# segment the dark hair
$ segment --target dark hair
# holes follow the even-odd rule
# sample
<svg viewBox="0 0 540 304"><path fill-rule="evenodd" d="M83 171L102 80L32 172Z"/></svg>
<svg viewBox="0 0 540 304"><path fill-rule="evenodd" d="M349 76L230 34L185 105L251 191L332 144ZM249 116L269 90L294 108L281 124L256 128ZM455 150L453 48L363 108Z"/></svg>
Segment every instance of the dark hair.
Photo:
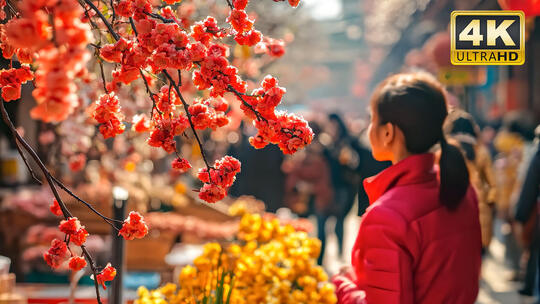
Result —
<svg viewBox="0 0 540 304"><path fill-rule="evenodd" d="M328 119L331 121L335 121L336 122L338 126L338 130L339 134L337 135L338 139L345 139L349 137L349 132L347 127L345 123L341 117L338 113L332 113L328 115Z"/></svg>
<svg viewBox="0 0 540 304"><path fill-rule="evenodd" d="M470 135L476 139L477 137L478 139L478 133L477 135L475 124L471 116L469 115L464 115L455 119L452 123L452 127L450 131L450 134L460 134L458 133Z"/></svg>
<svg viewBox="0 0 540 304"><path fill-rule="evenodd" d="M444 89L440 83L427 73L408 73L390 76L379 85L374 94L371 101L373 109L377 111L381 124L390 123L397 126L404 134L406 147L409 152L414 154L427 153L435 144L440 143L441 149L441 155L439 164L440 170L440 199L443 205L451 209L457 208L469 188L469 173L463 156L458 148L447 143L442 128L448 113Z"/></svg>
<svg viewBox="0 0 540 304"><path fill-rule="evenodd" d="M474 161L476 157L475 147L477 142L479 129L472 116L468 113L464 111L460 110L455 110L450 113L445 124L446 133L453 138L458 141L465 155L470 161Z"/></svg>
<svg viewBox="0 0 540 304"><path fill-rule="evenodd" d="M315 121L309 121L308 125L309 125L311 129L314 134L314 138L318 138L320 134L322 129L321 128L319 124Z"/></svg>

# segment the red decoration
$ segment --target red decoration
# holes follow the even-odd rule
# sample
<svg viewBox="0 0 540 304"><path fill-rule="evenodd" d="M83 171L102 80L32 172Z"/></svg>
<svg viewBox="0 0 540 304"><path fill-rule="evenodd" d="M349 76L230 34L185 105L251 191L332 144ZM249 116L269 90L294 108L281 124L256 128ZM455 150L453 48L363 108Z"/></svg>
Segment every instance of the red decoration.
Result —
<svg viewBox="0 0 540 304"><path fill-rule="evenodd" d="M520 10L524 12L527 18L528 17L540 16L540 1L536 0L498 0L499 4L503 10Z"/></svg>
<svg viewBox="0 0 540 304"><path fill-rule="evenodd" d="M124 221L123 225L118 234L123 236L127 240L132 240L136 238L143 238L148 232L148 228L141 215L137 212L133 211L129 213L128 218Z"/></svg>
<svg viewBox="0 0 540 304"><path fill-rule="evenodd" d="M85 259L81 257L77 256L70 258L69 263L69 268L73 271L78 271L85 267L86 267L87 264Z"/></svg>

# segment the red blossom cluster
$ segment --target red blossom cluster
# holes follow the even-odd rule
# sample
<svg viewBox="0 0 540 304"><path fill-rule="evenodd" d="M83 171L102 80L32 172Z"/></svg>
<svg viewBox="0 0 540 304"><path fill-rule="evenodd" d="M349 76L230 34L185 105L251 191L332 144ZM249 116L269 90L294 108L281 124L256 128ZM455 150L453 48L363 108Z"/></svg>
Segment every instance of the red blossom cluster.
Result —
<svg viewBox="0 0 540 304"><path fill-rule="evenodd" d="M13 68L6 70L0 70L0 80L1 94L2 98L6 101L18 100L21 96L21 85L28 81L33 79L33 74L28 66L25 65L20 68Z"/></svg>
<svg viewBox="0 0 540 304"><path fill-rule="evenodd" d="M174 114L175 106L180 104L181 102L173 89L169 86L161 86L160 92L157 96L156 105L157 109L161 111L164 116L168 117Z"/></svg>
<svg viewBox="0 0 540 304"><path fill-rule="evenodd" d="M23 48L16 48L9 43L6 31L6 24L0 24L0 49L2 52L2 56L6 59L11 59L15 54L20 63L29 64L33 62L33 58L32 54L29 49ZM2 2L6 0L0 0L0 7ZM0 10L0 14L4 11Z"/></svg>
<svg viewBox="0 0 540 304"><path fill-rule="evenodd" d="M276 107L280 104L286 90L278 85L278 80L268 74L261 83L261 87L253 91L251 95L237 96L245 102L240 106L246 116L253 120L255 126L258 130L257 134L249 139L250 144L258 149L263 148L270 143L277 144L284 154L292 154L312 142L313 133L306 121L302 118L293 114L276 111Z"/></svg>
<svg viewBox="0 0 540 304"><path fill-rule="evenodd" d="M150 146L163 148L167 153L172 153L176 151L176 142L174 138L176 136L183 134L185 130L189 127L189 122L187 117L182 113L177 116L166 118L158 114L154 114L155 120L155 127L151 132L147 142Z"/></svg>
<svg viewBox="0 0 540 304"><path fill-rule="evenodd" d="M59 230L67 235L74 244L80 246L84 244L88 236L89 235L84 226L81 225L79 221L76 217L72 217L65 220L60 221Z"/></svg>
<svg viewBox="0 0 540 304"><path fill-rule="evenodd" d="M238 33L234 38L237 43L241 45L253 46L260 42L262 39L262 35L259 31L255 30L251 30L251 31L243 33Z"/></svg>
<svg viewBox="0 0 540 304"><path fill-rule="evenodd" d="M300 0L288 0L288 3L293 7L297 7L299 4ZM285 0L274 0L274 2L283 2L287 0Z"/></svg>
<svg viewBox="0 0 540 304"><path fill-rule="evenodd" d="M232 9L226 21L229 22L234 30L239 33L243 33L249 31L253 28L254 22L253 20L249 19L248 15L244 9L239 9L235 8L233 9Z"/></svg>
<svg viewBox="0 0 540 304"><path fill-rule="evenodd" d="M6 13L5 15L4 7L5 7L7 3L6 0L0 0L0 20L2 20L6 18Z"/></svg>
<svg viewBox="0 0 540 304"><path fill-rule="evenodd" d="M150 121L148 119L146 115L142 114L134 115L134 116L132 120L132 130L136 132L141 133L149 131L151 127Z"/></svg>
<svg viewBox="0 0 540 304"><path fill-rule="evenodd" d="M83 11L77 1L69 0L39 0L37 1L21 1L18 7L21 13L21 18L11 19L6 25L5 31L7 47L3 47L4 57L12 55L12 51L5 53L6 49L14 50L20 59L22 53L35 54L36 64L39 68L35 74L35 82L36 88L32 93L38 105L29 113L35 119L40 119L46 122L62 121L71 113L78 104L77 89L74 80L86 74L86 62L91 58L86 48L91 36L89 25L82 22L81 18ZM26 56L26 61L33 56Z"/></svg>
<svg viewBox="0 0 540 304"><path fill-rule="evenodd" d="M174 170L180 173L184 173L188 171L188 170L192 168L191 164L185 159L180 157L173 160L173 161L171 165Z"/></svg>
<svg viewBox="0 0 540 304"><path fill-rule="evenodd" d="M203 130L209 128L215 130L220 127L226 126L229 122L229 118L225 114L228 108L227 102L223 98L217 97L219 98L202 99L198 99L194 101L193 105L189 106L189 111L192 117L192 119L195 129Z"/></svg>
<svg viewBox="0 0 540 304"><path fill-rule="evenodd" d="M214 166L209 169L207 168L200 169L198 173L198 177L204 184L199 193L199 198L210 203L214 203L222 199L226 196L228 190L235 180L237 175L241 170L241 162L230 156L227 156L215 161Z"/></svg>
<svg viewBox="0 0 540 304"><path fill-rule="evenodd" d="M43 255L44 259L49 266L53 268L58 268L65 260L68 256L68 248L64 242L57 239L53 239L51 243L51 247Z"/></svg>
<svg viewBox="0 0 540 304"><path fill-rule="evenodd" d="M132 240L135 238L143 238L148 232L148 228L142 216L137 212L133 211L129 213L127 220L125 218L123 225L118 234L122 236L127 240Z"/></svg>
<svg viewBox="0 0 540 304"><path fill-rule="evenodd" d="M96 279L98 283L98 284L102 285L103 288L106 289L105 282L110 281L111 281L115 278L116 274L116 269L109 264L111 263L108 263L106 267L98 274Z"/></svg>
<svg viewBox="0 0 540 304"><path fill-rule="evenodd" d="M151 131L147 142L150 146L162 148L168 153L176 152L175 137L181 135L191 125L196 131L209 128L214 130L227 124L229 120L225 113L228 107L222 98L227 91L243 95L258 113L244 109L244 112L254 120L263 117L268 127L258 124L260 132L252 141L253 146L261 147L269 143L276 143L289 154L307 144L311 139L311 131L305 122L292 115L275 113L275 107L280 103L285 90L277 86L277 81L273 78L264 81L263 88L255 92L253 96L246 95L247 83L238 75L238 69L229 63L229 48L217 41L226 36L226 30L219 27L216 19L210 16L201 21L194 23L188 31L181 27L178 19L170 7L164 7L157 14L149 0L120 0L115 7L118 16L134 19L136 34L132 38L121 37L114 43L105 45L100 48L100 55L104 60L119 64L113 74L113 81L106 86L112 90L117 89L120 82L128 84L141 76L141 70L156 73L164 71L192 71L194 86L199 90L208 90L211 98L195 100L191 105L187 105L187 114L180 105L186 106L174 88L166 85L162 86L157 94L150 93L153 103L151 121L147 120L145 116L134 116L132 129L138 132ZM254 29L254 23L245 10L249 0L234 0L227 21L231 26L230 32L239 44L251 46L261 44L269 55L275 57L283 56L285 50L283 41L265 37ZM229 185L206 183L201 192L201 196L212 202L224 196ZM182 172L190 168L184 163L176 159L172 165ZM163 18L174 21L163 22ZM274 85L266 84L274 81ZM110 132L111 137L116 132Z"/></svg>
<svg viewBox="0 0 540 304"><path fill-rule="evenodd" d="M266 51L270 56L275 57L282 57L285 53L285 43L283 40L279 39L266 38L264 43L266 48Z"/></svg>
<svg viewBox="0 0 540 304"><path fill-rule="evenodd" d="M245 92L247 87L246 82L242 80L238 74L238 69L230 64L227 58L228 48L224 45L214 44L209 47L207 55L200 64L200 69L193 72L193 82L199 91L200 90L210 89L210 95L213 97L223 96L224 93L229 91L229 86L240 92Z"/></svg>
<svg viewBox="0 0 540 304"><path fill-rule="evenodd" d="M69 167L71 171L76 172L77 172L83 169L86 163L86 161L87 159L85 154L81 153L73 155L69 158Z"/></svg>
<svg viewBox="0 0 540 304"><path fill-rule="evenodd" d="M56 238L52 240L51 246L47 252L45 252L43 256L48 265L53 268L57 268L66 261L67 258L71 256L68 266L72 271L78 271L86 266L86 262L83 257L74 256L70 249L68 247L69 241L78 246L82 246L86 241L87 236L89 235L84 226L82 226L77 218L72 217L62 221L59 226L59 230L67 235L68 242L64 242L57 239ZM57 201L55 199L50 208L52 213L56 215L61 215L62 213Z"/></svg>
<svg viewBox="0 0 540 304"><path fill-rule="evenodd" d="M66 235L66 241L61 241L56 238L52 240L51 246L43 256L48 265L53 268L58 268L69 258L68 267L74 271L79 271L87 265L86 260L82 257L74 255L68 246L71 243L78 246L83 246L89 234L85 228L76 217L70 217L61 221L58 227L60 231ZM130 212L129 216L124 220L123 225L118 234L122 236L127 240L132 240L135 238L143 238L148 232L148 228L142 216L137 212ZM104 283L115 278L116 271L109 263L97 276L97 282L105 287ZM57 216L63 215L61 208L56 198L50 208L51 212Z"/></svg>
<svg viewBox="0 0 540 304"><path fill-rule="evenodd" d="M78 271L84 268L87 264L85 259L81 257L77 256L73 256L75 257L70 258L69 263L69 268L74 271Z"/></svg>
<svg viewBox="0 0 540 304"><path fill-rule="evenodd" d="M61 216L63 214L58 202L55 198L53 202L53 203L50 207L50 212L57 216Z"/></svg>
<svg viewBox="0 0 540 304"><path fill-rule="evenodd" d="M112 93L101 95L95 103L95 108L92 114L93 118L100 124L99 130L105 139L108 138L113 137L124 132L125 126L122 122L123 117L120 111L121 107L120 108L119 100L115 93L111 92Z"/></svg>
<svg viewBox="0 0 540 304"><path fill-rule="evenodd" d="M217 26L217 22L215 18L208 16L204 21L200 21L195 23L191 28L191 32L190 36L196 41L201 43L205 46L208 46L211 40L215 38L220 38L224 37L224 31ZM201 55L205 52L198 52L199 55ZM195 58L200 56L194 56ZM193 61L199 61L198 59Z"/></svg>

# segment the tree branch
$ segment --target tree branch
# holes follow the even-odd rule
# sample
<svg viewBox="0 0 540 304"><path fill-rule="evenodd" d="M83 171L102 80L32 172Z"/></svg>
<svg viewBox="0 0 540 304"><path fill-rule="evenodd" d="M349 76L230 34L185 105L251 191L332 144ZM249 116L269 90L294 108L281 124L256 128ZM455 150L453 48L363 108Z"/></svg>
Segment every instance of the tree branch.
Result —
<svg viewBox="0 0 540 304"><path fill-rule="evenodd" d="M0 109L3 121L4 121L16 139L29 154L35 162L39 167L44 175L53 194L57 201L63 214L65 219L72 217L72 215L61 198L55 186L53 178L51 174L32 147L31 147L17 131L7 112L4 104L5 102L3 98L0 98L1 105ZM81 246L89 263L90 263L95 278L97 277L97 273L94 266L92 266L93 262L92 258L90 256L84 247L85 246ZM98 304L102 304L100 298L98 286L96 281L96 292ZM23 150L19 150L20 152Z"/></svg>
<svg viewBox="0 0 540 304"><path fill-rule="evenodd" d="M98 211L90 204L83 200L72 192L72 191L59 180L56 177L52 176L53 181L63 190L68 194L81 203L82 203L87 206L90 210L100 217L110 225L114 228L118 228L111 222L117 222L121 223L123 221L113 219L106 216L105 216Z"/></svg>
<svg viewBox="0 0 540 304"><path fill-rule="evenodd" d="M83 254L86 258L93 274L93 279L96 292L96 295L98 304L102 304L100 297L99 289L99 285L97 281L97 275L98 273L96 267L93 260L91 256L87 250L85 245L81 245L80 247L81 247Z"/></svg>
<svg viewBox="0 0 540 304"><path fill-rule="evenodd" d="M211 180L211 177L210 170L214 168L209 164L209 163L207 159L203 148L202 143L197 133L193 123L191 114L189 111L189 106L181 93L181 92L178 86L166 70L162 70L163 74L168 78L171 84L175 89L175 90L179 97L182 103L190 124L190 126L193 132L200 149L203 160L205 162L208 172L209 177Z"/></svg>
<svg viewBox="0 0 540 304"><path fill-rule="evenodd" d="M31 174L32 178L41 185L43 185L42 184L41 180L37 177L35 173L31 167L28 161L28 160L24 154L24 153L19 145L19 144L14 134L12 132L12 135L15 139L15 144L18 151L25 164L25 165Z"/></svg>
<svg viewBox="0 0 540 304"><path fill-rule="evenodd" d="M256 110L254 109L252 105L251 105L243 98L243 94L230 85L228 85L228 90L233 93L241 100L243 104L251 110L256 116L259 121L264 121L268 123L268 120L264 117Z"/></svg>
<svg viewBox="0 0 540 304"><path fill-rule="evenodd" d="M114 31L113 27L108 21L106 18L101 12L93 3L91 0L84 0L84 2L90 6L96 13L100 18L108 29L110 33L117 42L120 38L120 36Z"/></svg>
<svg viewBox="0 0 540 304"><path fill-rule="evenodd" d="M156 13L143 12L146 14L146 15L160 20L164 23L175 23L177 22L173 19L168 19Z"/></svg>
<svg viewBox="0 0 540 304"><path fill-rule="evenodd" d="M104 72L103 63L101 59L101 58L98 57L97 60L99 64L100 68L101 76L103 84L104 91L106 94L110 94L109 93L106 86L106 81Z"/></svg>

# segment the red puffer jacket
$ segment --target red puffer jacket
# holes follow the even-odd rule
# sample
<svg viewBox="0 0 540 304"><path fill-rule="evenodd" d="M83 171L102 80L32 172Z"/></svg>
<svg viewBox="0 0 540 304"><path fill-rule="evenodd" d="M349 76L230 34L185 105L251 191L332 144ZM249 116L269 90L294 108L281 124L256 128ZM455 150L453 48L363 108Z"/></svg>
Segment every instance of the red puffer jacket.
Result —
<svg viewBox="0 0 540 304"><path fill-rule="evenodd" d="M456 210L450 211L439 202L439 183L434 167L434 156L430 154L420 154L411 156L364 182L365 188L372 203L363 217L352 255L354 273L347 276L337 276L334 280L339 303L348 304L366 303L385 304L429 304L442 303L463 304L474 303L477 296L481 263L481 236L476 195L471 187L462 203Z"/></svg>

